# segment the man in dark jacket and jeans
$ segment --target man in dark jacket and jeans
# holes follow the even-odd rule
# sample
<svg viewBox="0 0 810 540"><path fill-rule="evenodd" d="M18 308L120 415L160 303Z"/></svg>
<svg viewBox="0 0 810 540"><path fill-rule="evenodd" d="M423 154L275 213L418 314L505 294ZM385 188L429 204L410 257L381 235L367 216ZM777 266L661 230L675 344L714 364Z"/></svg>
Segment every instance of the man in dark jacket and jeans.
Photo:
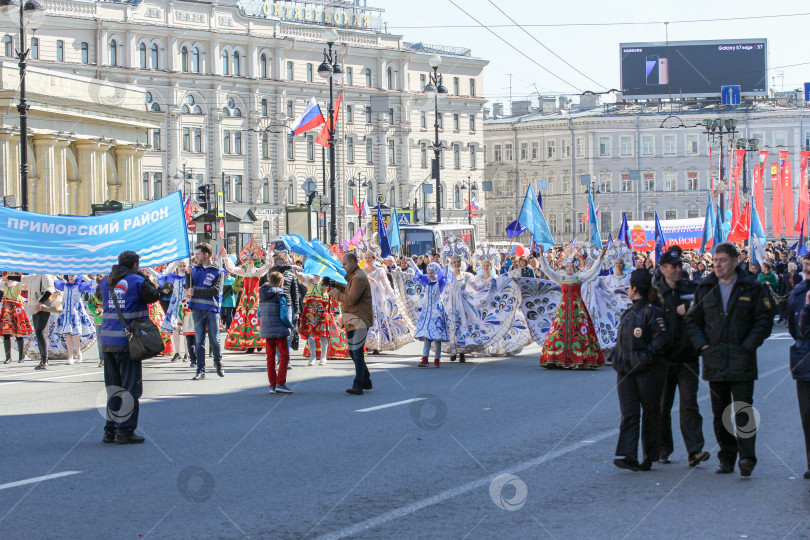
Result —
<svg viewBox="0 0 810 540"><path fill-rule="evenodd" d="M103 315L100 337L104 363L104 376L107 393L107 420L104 430L103 443L130 444L144 443L145 438L134 433L137 427L139 415L139 400L142 394L142 366L140 361L133 361L130 356L128 339L119 319L113 294L117 299L126 324L138 319L149 318L149 304L159 301L159 290L139 269L139 256L134 251L123 251L118 258L118 264L113 266L110 274L99 283L102 302Z"/></svg>
<svg viewBox="0 0 810 540"><path fill-rule="evenodd" d="M663 308L667 328L670 334L671 345L665 353L666 371L661 402L661 440L659 462L670 463L669 457L674 449L671 415L676 389L678 390L680 402L680 428L688 455L688 464L693 467L710 457L709 453L704 451L703 422L698 406L699 372L698 354L685 332L684 317L693 300L697 284L683 276L681 250L680 246L673 246L662 255L659 261L659 267L662 278L655 284L663 299Z"/></svg>
<svg viewBox="0 0 810 540"><path fill-rule="evenodd" d="M764 286L752 276L742 274L738 268L738 255L736 247L729 243L722 243L716 247L714 257L714 272L704 278L696 290L694 303L687 313L685 322L688 335L703 359L703 379L709 382L715 435L720 449L718 456L720 463L715 472L722 474L732 473L738 453L741 476L750 476L757 462L755 452L756 421L753 406L754 382L758 377L756 351L770 334L773 324L773 302ZM731 412L734 408L736 433L732 434Z"/></svg>
<svg viewBox="0 0 810 540"><path fill-rule="evenodd" d="M796 382L799 409L805 441L807 469L804 475L804 479L810 479L810 303L807 298L810 287L810 253L803 256L801 260L803 279L793 290L787 302L788 329L795 342L790 349L790 366L792 375Z"/></svg>

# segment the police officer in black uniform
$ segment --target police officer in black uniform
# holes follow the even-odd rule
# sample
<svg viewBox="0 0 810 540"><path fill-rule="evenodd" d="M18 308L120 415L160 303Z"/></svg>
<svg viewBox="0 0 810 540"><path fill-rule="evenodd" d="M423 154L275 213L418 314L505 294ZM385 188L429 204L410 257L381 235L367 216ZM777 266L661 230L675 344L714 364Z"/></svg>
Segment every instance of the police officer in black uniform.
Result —
<svg viewBox="0 0 810 540"><path fill-rule="evenodd" d="M678 390L680 401L680 426L688 456L688 465L693 467L709 459L710 454L704 450L703 420L698 407L699 369L698 354L685 332L684 317L692 302L698 284L684 277L682 267L682 249L678 246L672 246L659 258L659 269L662 276L655 284L663 299L663 309L671 343L665 354L666 370L661 406L661 444L659 462L667 464L671 462L669 458L674 449L671 415L676 389Z"/></svg>
<svg viewBox="0 0 810 540"><path fill-rule="evenodd" d="M660 403L666 368L664 361L665 350L669 343L664 314L660 307L661 299L657 289L652 286L652 278L647 270L639 269L631 273L628 295L633 303L622 315L617 334L617 344L611 353L613 369L617 371L617 390L622 417L619 437L615 454L622 457L613 460L617 467L634 471L648 471L659 455L660 423ZM640 425L643 459L641 463L637 460Z"/></svg>

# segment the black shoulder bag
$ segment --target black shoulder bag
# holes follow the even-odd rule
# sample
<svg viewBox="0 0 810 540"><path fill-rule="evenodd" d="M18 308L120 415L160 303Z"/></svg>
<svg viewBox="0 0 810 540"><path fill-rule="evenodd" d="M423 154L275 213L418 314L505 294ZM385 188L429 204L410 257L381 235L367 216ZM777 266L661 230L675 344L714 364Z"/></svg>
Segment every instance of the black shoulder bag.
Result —
<svg viewBox="0 0 810 540"><path fill-rule="evenodd" d="M149 318L137 319L132 321L128 326L122 312L113 287L109 292L112 295L118 317L121 325L125 331L129 345L129 350L130 358L134 361L139 361L156 356L162 352L165 347L158 327Z"/></svg>

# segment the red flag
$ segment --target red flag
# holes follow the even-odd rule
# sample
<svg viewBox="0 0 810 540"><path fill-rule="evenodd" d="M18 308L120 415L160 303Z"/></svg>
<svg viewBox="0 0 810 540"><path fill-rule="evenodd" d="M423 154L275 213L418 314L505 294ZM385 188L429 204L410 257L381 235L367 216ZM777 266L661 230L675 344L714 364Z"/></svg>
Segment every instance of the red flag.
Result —
<svg viewBox="0 0 810 540"><path fill-rule="evenodd" d="M810 212L810 198L808 195L808 160L810 157L810 151L801 151L800 156L800 183L799 200L797 214L797 221L795 227L796 229L800 229L802 222L807 222L808 212Z"/></svg>
<svg viewBox="0 0 810 540"><path fill-rule="evenodd" d="M767 149L759 152L759 159L758 164L754 166L753 177L753 194L760 222L764 226L765 222L764 203L764 186L763 181L765 162L767 161L768 153Z"/></svg>
<svg viewBox="0 0 810 540"><path fill-rule="evenodd" d="M325 123L316 139L316 143L328 148L329 146L329 139L330 123L332 127L332 132L336 128L339 115L342 98L342 91L335 104L332 117L329 122Z"/></svg>
<svg viewBox="0 0 810 540"><path fill-rule="evenodd" d="M746 241L749 237L750 209L750 203L747 203L742 212L738 217L737 221L734 222L732 226L731 231L728 236L727 241L732 242Z"/></svg>
<svg viewBox="0 0 810 540"><path fill-rule="evenodd" d="M772 219L773 233L775 237L780 237L782 234L782 223L783 219L782 206L782 194L781 183L778 172L778 164L771 164L770 171L770 178L773 190L772 201Z"/></svg>
<svg viewBox="0 0 810 540"><path fill-rule="evenodd" d="M360 213L361 210L360 209L359 205L358 205L355 197L353 193L352 198L353 196L353 208L355 212Z"/></svg>
<svg viewBox="0 0 810 540"><path fill-rule="evenodd" d="M792 182L792 167L788 150L780 150L779 153L780 176L782 193L782 202L785 227L785 235L790 237L795 236L794 223L793 189Z"/></svg>
<svg viewBox="0 0 810 540"><path fill-rule="evenodd" d="M743 161L745 157L746 149L736 149L733 176L734 180L733 189L732 218L732 223L736 223L740 216L739 184L739 181L742 169Z"/></svg>

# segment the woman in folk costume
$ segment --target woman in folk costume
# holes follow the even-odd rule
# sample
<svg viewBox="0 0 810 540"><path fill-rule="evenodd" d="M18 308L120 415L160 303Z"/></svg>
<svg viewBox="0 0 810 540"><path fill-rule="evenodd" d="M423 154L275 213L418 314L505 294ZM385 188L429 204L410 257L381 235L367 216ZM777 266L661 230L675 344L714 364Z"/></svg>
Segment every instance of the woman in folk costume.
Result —
<svg viewBox="0 0 810 540"><path fill-rule="evenodd" d="M182 358L180 352L183 348L183 338L180 317L181 305L185 295L184 285L186 280L187 261L183 259L168 266L165 272L156 275L159 286L173 285L172 292L161 327L161 332L165 332L171 335L171 341L174 354L171 360L173 362L188 358L188 348Z"/></svg>
<svg viewBox="0 0 810 540"><path fill-rule="evenodd" d="M438 263L432 262L428 265L424 274L410 258L409 262L415 273L415 280L419 282L425 290L424 302L416 324L414 338L424 342L423 355L418 367L429 367L428 360L431 344L435 344L434 368L440 368L441 343L449 341L448 318L444 308L442 293L447 282L447 276Z"/></svg>
<svg viewBox="0 0 810 540"><path fill-rule="evenodd" d="M159 329L164 346L164 350L158 355L163 356L173 355L174 351L172 341L172 331L164 329L163 325L166 315L159 301L148 305L149 309L149 318ZM147 268L148 276L155 286L159 289L158 278L161 270L165 268L162 264L155 268Z"/></svg>
<svg viewBox="0 0 810 540"><path fill-rule="evenodd" d="M365 256L365 268L371 287L374 322L368 333L366 341L366 349L377 352L382 351L392 351L414 341L413 335L415 330L413 323L407 315L399 297L395 292L389 280L387 269L378 262L374 253L368 252Z"/></svg>
<svg viewBox="0 0 810 540"><path fill-rule="evenodd" d="M631 304L628 297L629 275L624 272L624 268L631 264L632 258L630 251L622 241L613 241L606 244L607 251L602 260L601 265L595 262L599 255L599 249L589 243L587 250L589 257L584 270L593 266L600 266L600 276L582 284L581 294L595 328L599 342L604 354L615 346L621 315ZM609 273L613 266L613 274Z"/></svg>
<svg viewBox="0 0 810 540"><path fill-rule="evenodd" d="M604 359L593 323L581 295L582 284L594 279L599 272L606 248L602 249L599 257L588 271L577 273L576 268L578 261L575 252L562 257L564 273L560 274L551 269L543 256L543 246L539 247L540 256L539 262L544 273L554 282L560 285L562 290L562 299L553 320L552 325L544 342L539 365L548 368L558 368L592 369L604 364Z"/></svg>
<svg viewBox="0 0 810 540"><path fill-rule="evenodd" d="M96 287L96 281L87 279L83 275L67 275L65 280L54 279L54 285L57 290L62 292L62 312L59 316L53 329L53 333L64 338L67 348L68 355L67 364L81 363L83 360L81 346L81 338L95 336L95 324L88 313L86 304L81 293L93 293Z"/></svg>
<svg viewBox="0 0 810 540"><path fill-rule="evenodd" d="M256 267L266 256L252 238L240 251L240 259L244 265L236 268L229 258L224 247L220 248L219 255L227 272L244 278L241 298L235 313L225 341L225 349L250 353L265 346L259 334L260 323L258 310L259 290L259 279L273 267L272 260L266 260L264 265ZM269 252L266 257L271 258Z"/></svg>
<svg viewBox="0 0 810 540"><path fill-rule="evenodd" d="M0 279L0 286L3 290L2 305L0 312L0 332L3 336L6 364L11 363L11 338L15 337L19 353L18 362L22 362L24 358L24 343L23 336L33 335L33 330L24 308L25 300L21 291L27 286L22 284L20 275L8 275Z"/></svg>
<svg viewBox="0 0 810 540"><path fill-rule="evenodd" d="M305 357L309 352L309 359L308 366L314 366L319 357L319 365L327 365L327 357L346 357L348 352L345 334L337 324L336 316L339 312L336 303L331 300L327 293L326 287L322 285L320 276L300 273L296 267L295 272L307 287L307 292L303 300L303 308L299 326L299 334L307 343L304 352Z"/></svg>

